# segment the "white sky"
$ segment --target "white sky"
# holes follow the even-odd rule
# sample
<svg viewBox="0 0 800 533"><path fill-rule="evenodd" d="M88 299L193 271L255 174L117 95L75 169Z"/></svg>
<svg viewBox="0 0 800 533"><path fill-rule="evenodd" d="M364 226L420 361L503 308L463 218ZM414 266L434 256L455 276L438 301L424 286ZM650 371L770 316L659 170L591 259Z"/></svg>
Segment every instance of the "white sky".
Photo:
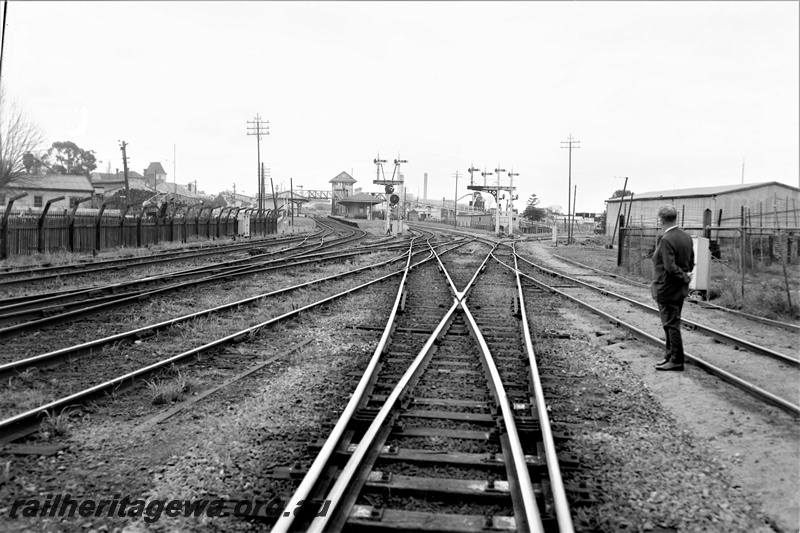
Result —
<svg viewBox="0 0 800 533"><path fill-rule="evenodd" d="M140 172L152 161L160 161L173 180L173 145L177 145L177 182L197 181L200 188L212 194L236 185L238 191L255 194L257 178L256 140L247 136L247 124L257 113L270 122L270 135L262 141L262 158L276 183L329 190L329 180L342 171L350 171L363 189L376 192L374 157L408 159L402 170L410 191L422 193L424 172L429 174L428 197L452 199L459 170L458 194L465 195L470 164L491 170L498 166L518 173L520 206L535 192L543 205L567 205L568 151L560 144L571 134L581 144L572 157L572 183L577 186L577 211L602 211L604 201L628 178L633 192L741 183L744 158L746 183L776 181L798 186L800 41L798 2L67 2L10 1L2 74L6 90L44 130L46 142L70 140L97 153L99 171L122 169L118 139L129 142L130 169Z"/></svg>

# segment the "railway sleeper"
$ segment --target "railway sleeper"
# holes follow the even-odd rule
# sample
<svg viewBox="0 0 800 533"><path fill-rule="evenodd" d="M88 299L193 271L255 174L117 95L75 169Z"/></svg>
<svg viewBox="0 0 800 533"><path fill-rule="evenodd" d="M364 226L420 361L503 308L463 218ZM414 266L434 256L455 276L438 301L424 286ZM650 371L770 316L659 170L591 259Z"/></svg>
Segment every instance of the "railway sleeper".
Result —
<svg viewBox="0 0 800 533"><path fill-rule="evenodd" d="M372 492L387 493L398 496L419 496L426 498L432 496L446 500L455 500L460 501L471 500L483 503L506 502L510 500L510 490L508 481L489 479L460 479L407 476L373 470L364 486L364 491ZM541 487L534 486L534 494L541 493Z"/></svg>
<svg viewBox="0 0 800 533"><path fill-rule="evenodd" d="M363 531L367 532L379 530L400 531L474 532L497 531L517 531L515 517L507 516L494 516L445 514L387 509L382 509L367 505L355 505L351 511L347 526L347 531Z"/></svg>

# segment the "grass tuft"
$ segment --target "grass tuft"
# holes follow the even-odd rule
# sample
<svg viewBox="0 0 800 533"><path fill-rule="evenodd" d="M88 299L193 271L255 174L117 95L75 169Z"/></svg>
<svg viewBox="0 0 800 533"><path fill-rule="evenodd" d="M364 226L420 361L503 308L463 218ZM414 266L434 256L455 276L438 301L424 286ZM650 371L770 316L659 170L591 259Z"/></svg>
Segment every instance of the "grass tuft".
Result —
<svg viewBox="0 0 800 533"><path fill-rule="evenodd" d="M159 378L145 382L151 394L151 402L155 405L165 404L180 401L186 396L197 390L199 386L199 382L193 378L189 378L181 374L179 370L173 369L169 369Z"/></svg>

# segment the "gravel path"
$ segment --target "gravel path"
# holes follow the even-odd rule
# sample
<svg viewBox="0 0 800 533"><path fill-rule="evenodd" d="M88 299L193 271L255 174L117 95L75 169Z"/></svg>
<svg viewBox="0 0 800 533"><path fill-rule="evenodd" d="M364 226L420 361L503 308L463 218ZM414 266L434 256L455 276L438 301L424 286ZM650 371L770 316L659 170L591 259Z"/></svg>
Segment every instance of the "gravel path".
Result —
<svg viewBox="0 0 800 533"><path fill-rule="evenodd" d="M624 333L571 304L564 304L559 322L547 326L572 334L572 340L556 341L575 354L567 364L599 377L599 384L607 390L605 406L610 417L619 423L584 437L579 447L605 473L603 492L611 496L609 505L597 511L610 521L616 509L620 522L605 522L604 530L647 530L660 524L686 531L798 531L800 511L800 429L795 420L778 409L767 406L689 364L685 373L656 373L653 367L660 359L659 349L627 337ZM626 315L632 323L658 321L657 317L642 316ZM536 245L535 252L540 258L552 250L548 245ZM686 521L691 516L701 521L695 524Z"/></svg>

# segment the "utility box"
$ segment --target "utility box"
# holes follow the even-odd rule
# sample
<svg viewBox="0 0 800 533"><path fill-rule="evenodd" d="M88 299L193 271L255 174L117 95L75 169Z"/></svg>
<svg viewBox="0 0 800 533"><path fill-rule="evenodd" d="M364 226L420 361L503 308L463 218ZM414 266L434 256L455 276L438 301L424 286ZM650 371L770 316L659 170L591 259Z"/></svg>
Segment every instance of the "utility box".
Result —
<svg viewBox="0 0 800 533"><path fill-rule="evenodd" d="M695 259L695 264L692 279L688 288L692 291L707 291L709 287L711 257L708 238L696 236L692 236L693 247Z"/></svg>

